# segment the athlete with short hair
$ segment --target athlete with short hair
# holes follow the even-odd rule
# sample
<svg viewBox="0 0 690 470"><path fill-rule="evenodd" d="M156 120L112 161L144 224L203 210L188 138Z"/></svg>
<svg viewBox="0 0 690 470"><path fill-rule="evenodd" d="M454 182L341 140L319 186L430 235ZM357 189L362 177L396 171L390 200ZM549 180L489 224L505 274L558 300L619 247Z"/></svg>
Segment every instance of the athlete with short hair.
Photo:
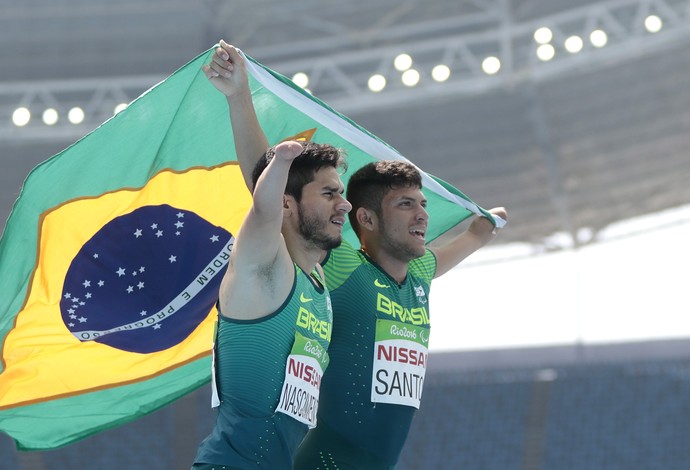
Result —
<svg viewBox="0 0 690 470"><path fill-rule="evenodd" d="M396 161L381 161L366 165L353 174L348 184L347 196L353 207L348 216L362 247L358 251L344 241L339 247L328 250L323 263L334 312L333 334L329 348L330 365L323 377L317 427L311 430L299 449L294 468L298 470L389 469L395 468L421 398L427 361L430 320L427 302L432 279L445 273L491 240L496 233L493 221L484 217L475 218L467 230L440 246L426 248L428 215L419 172L412 164ZM245 99L236 103L233 113L243 116L242 131L234 134L244 147L255 149L244 155L255 155L266 140L256 118L248 89L244 59L235 48L221 41L209 67L204 68L209 79L223 81L234 94L244 94ZM488 211L493 215L506 219L506 210L500 207ZM239 163L248 168L254 163L250 159Z"/></svg>
<svg viewBox="0 0 690 470"><path fill-rule="evenodd" d="M428 357L430 318L428 299L432 279L443 274L493 238L494 224L485 217L476 218L467 230L443 246L427 248L425 237L428 220L420 173L412 164L399 161L378 161L364 166L354 173L348 182L347 197L353 207L349 215L350 222L360 241L361 249L356 250L344 241L340 247L332 249L322 263L331 295L334 312L333 335L329 349L329 371L323 376L317 428L310 431L299 449L294 468L298 470L395 469L415 414L420 405ZM506 214L502 207L489 211L505 219Z"/></svg>
<svg viewBox="0 0 690 470"><path fill-rule="evenodd" d="M297 448L310 427L315 427L321 377L328 363L327 350L332 332L332 312L329 296L317 264L324 251L339 245L342 239L342 227L351 206L343 197L344 188L339 175L345 163L341 152L329 145L288 141L271 148L261 156L240 157L244 162L249 158L258 161L253 173L253 203L237 235L220 289L218 305L219 317L215 348L215 382L220 403L215 425L211 433L200 445L192 468L199 470L257 469L262 470L291 469ZM235 151L240 155L248 149L238 144Z"/></svg>

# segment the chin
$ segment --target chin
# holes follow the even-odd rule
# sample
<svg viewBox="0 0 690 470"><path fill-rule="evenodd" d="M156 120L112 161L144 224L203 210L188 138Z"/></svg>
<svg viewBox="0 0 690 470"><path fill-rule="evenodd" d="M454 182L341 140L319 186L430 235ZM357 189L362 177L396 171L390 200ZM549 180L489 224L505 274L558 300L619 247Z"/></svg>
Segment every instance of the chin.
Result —
<svg viewBox="0 0 690 470"><path fill-rule="evenodd" d="M426 249L425 245L416 245L410 250L409 250L412 255L412 259L415 259L421 257L426 253Z"/></svg>
<svg viewBox="0 0 690 470"><path fill-rule="evenodd" d="M336 248L342 243L342 236L337 236L339 237L333 237L326 240L324 240L319 244L319 248L323 249L324 250L328 250Z"/></svg>

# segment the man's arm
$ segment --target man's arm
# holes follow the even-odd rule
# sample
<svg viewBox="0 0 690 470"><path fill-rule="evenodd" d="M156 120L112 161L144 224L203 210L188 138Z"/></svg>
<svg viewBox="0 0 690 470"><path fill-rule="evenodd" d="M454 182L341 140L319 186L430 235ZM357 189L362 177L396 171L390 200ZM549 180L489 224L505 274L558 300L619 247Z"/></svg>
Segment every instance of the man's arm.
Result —
<svg viewBox="0 0 690 470"><path fill-rule="evenodd" d="M485 245L495 237L497 231L491 221L485 217L476 217L467 230L443 245L438 247L431 247L430 250L435 254L437 261L436 278L446 273L470 255ZM502 207L490 209L488 212L501 218L507 221L507 211Z"/></svg>
<svg viewBox="0 0 690 470"><path fill-rule="evenodd" d="M281 233L283 214L283 198L289 170L292 162L302 151L303 147L298 142L285 142L276 147L275 155L259 179L254 192L253 204L244 221L237 235L226 273L221 284L220 297L221 312L228 317L245 320L260 318L273 312L282 304L289 294L294 278L294 266Z"/></svg>
<svg viewBox="0 0 690 470"><path fill-rule="evenodd" d="M252 187L251 174L257 162L269 146L267 139L259 124L252 101L251 91L249 87L244 57L235 47L221 40L213 55L210 63L201 67L209 80L219 91L225 95L228 103L230 116L238 161L247 186L251 191Z"/></svg>

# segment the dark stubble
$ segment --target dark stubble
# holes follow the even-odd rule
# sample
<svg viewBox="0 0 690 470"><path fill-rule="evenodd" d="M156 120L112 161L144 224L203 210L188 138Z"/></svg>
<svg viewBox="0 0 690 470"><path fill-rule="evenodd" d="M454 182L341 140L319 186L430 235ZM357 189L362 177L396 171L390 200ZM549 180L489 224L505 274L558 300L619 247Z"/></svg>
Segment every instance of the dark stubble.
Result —
<svg viewBox="0 0 690 470"><path fill-rule="evenodd" d="M342 236L335 237L328 235L327 230L328 224L330 224L330 220L325 221L314 215L306 213L300 204L298 216L299 224L299 230L302 237L316 247L323 250L329 250L337 247L341 244Z"/></svg>
<svg viewBox="0 0 690 470"><path fill-rule="evenodd" d="M390 253L398 259L407 262L420 257L425 253L418 248L410 244L403 243L391 237L387 230L382 215L379 218L379 228L383 245L387 245Z"/></svg>

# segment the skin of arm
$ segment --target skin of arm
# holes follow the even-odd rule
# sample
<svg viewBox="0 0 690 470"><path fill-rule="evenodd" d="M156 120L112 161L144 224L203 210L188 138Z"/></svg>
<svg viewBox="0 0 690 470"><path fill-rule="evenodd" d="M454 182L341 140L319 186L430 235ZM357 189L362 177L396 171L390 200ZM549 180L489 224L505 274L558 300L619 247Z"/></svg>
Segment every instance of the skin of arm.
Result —
<svg viewBox="0 0 690 470"><path fill-rule="evenodd" d="M253 204L237 235L226 273L221 284L219 300L222 314L234 319L249 320L260 318L274 312L283 302L291 289L294 277L294 266L281 232L283 216L284 192L291 163L302 151L302 146L296 142L285 142L276 147L276 154L259 179L254 194Z"/></svg>
<svg viewBox="0 0 690 470"><path fill-rule="evenodd" d="M435 278L445 274L470 255L491 241L496 235L496 229L490 220L485 217L477 217L472 222L467 230L441 246L429 248L435 254L437 261L437 267ZM487 211L502 218L507 221L507 211L502 207L498 207Z"/></svg>
<svg viewBox="0 0 690 470"><path fill-rule="evenodd" d="M213 86L225 95L228 104L238 162L247 186L251 191L252 187L251 173L257 162L269 146L266 136L260 126L254 107L246 69L245 59L237 48L221 40L215 49L210 63L202 66L203 71Z"/></svg>

